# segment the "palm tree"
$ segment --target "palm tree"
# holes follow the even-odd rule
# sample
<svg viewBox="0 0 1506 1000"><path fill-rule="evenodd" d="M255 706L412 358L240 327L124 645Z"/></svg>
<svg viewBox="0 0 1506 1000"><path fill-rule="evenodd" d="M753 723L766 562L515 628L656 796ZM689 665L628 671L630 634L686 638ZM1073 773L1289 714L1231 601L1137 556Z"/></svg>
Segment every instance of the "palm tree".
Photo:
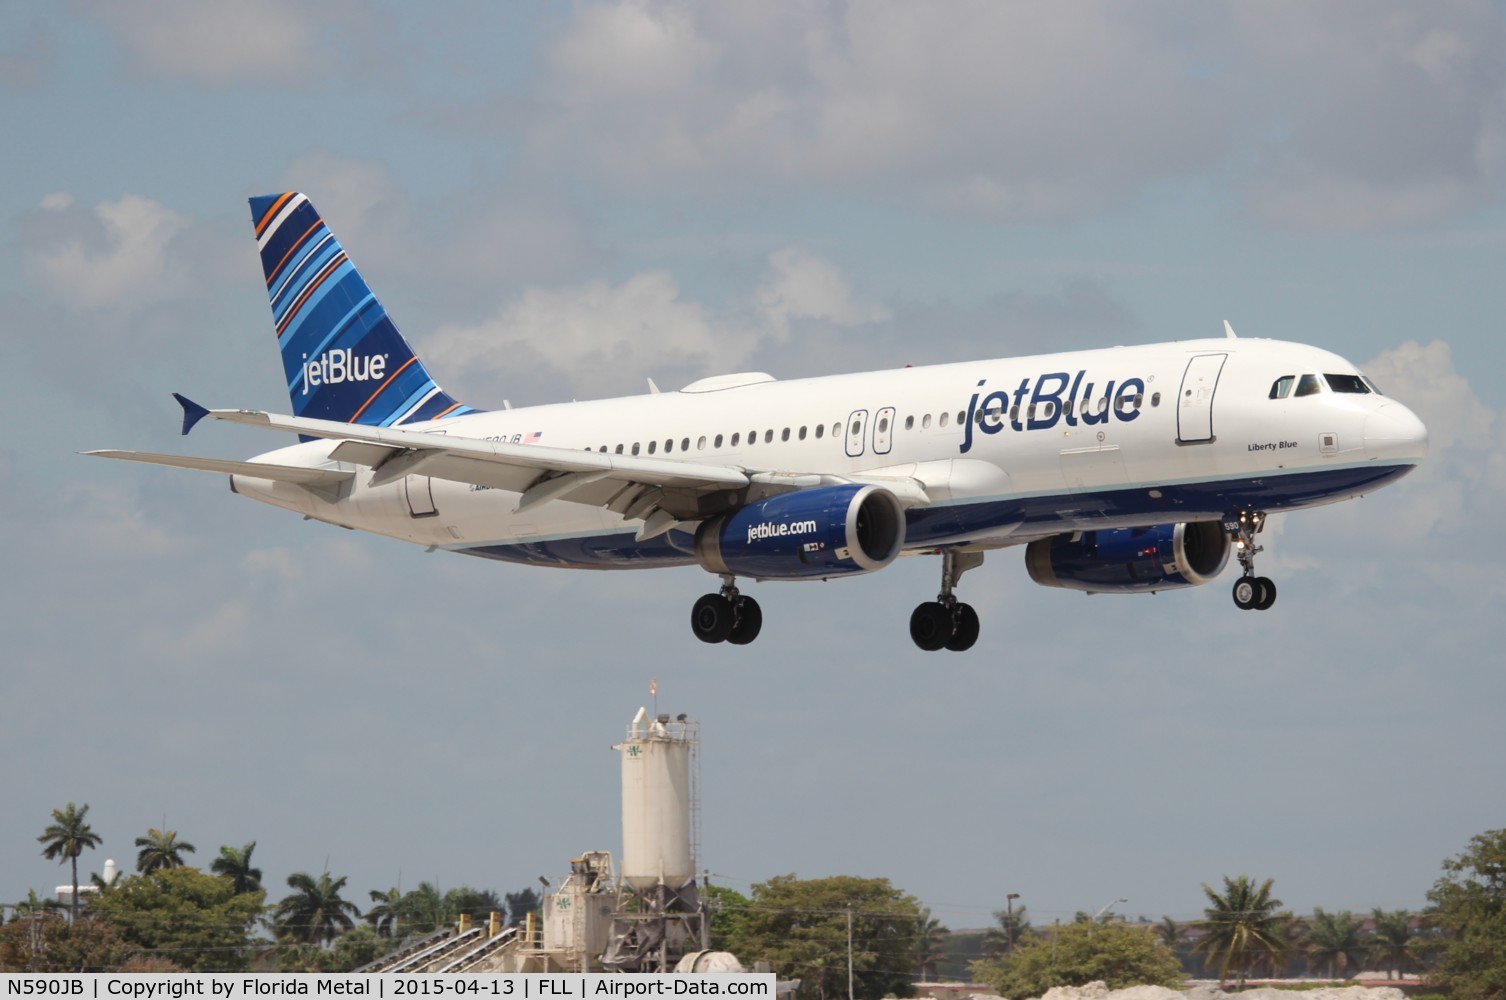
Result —
<svg viewBox="0 0 1506 1000"><path fill-rule="evenodd" d="M194 845L177 839L176 831L149 828L147 835L135 839L134 844L139 849L136 868L140 874L149 874L160 869L183 867L183 854L196 852Z"/></svg>
<svg viewBox="0 0 1506 1000"><path fill-rule="evenodd" d="M43 846L42 856L50 860L56 859L61 864L64 859L70 861L72 894L71 899L71 918L77 920L79 901L79 889L77 859L84 848L95 849L103 842L92 830L85 818L89 808L87 804L79 808L69 801L65 809L52 809L53 821L37 839Z"/></svg>
<svg viewBox="0 0 1506 1000"><path fill-rule="evenodd" d="M1372 961L1386 966L1389 980L1398 972L1404 973L1408 964L1412 961L1412 950L1409 945L1414 935L1411 924L1412 915L1404 910L1387 913L1376 907L1373 911L1374 930L1369 940L1369 955Z"/></svg>
<svg viewBox="0 0 1506 1000"><path fill-rule="evenodd" d="M1205 920L1199 924L1207 932L1194 947L1194 951L1208 953L1217 963L1221 982L1227 978L1230 968L1236 972L1238 988L1242 989L1247 975L1252 968L1263 961L1273 966L1285 956L1289 946L1287 932L1291 914L1277 911L1283 903L1271 896L1272 878L1257 885L1247 876L1242 875L1235 879L1224 876L1224 893L1219 893L1204 882L1202 887L1211 905L1205 909Z"/></svg>
<svg viewBox="0 0 1506 1000"><path fill-rule="evenodd" d="M943 946L943 939L951 932L934 917L928 907L922 907L917 924L918 946L918 969L922 978L926 980L934 980L939 963L945 960L947 956Z"/></svg>
<svg viewBox="0 0 1506 1000"><path fill-rule="evenodd" d="M428 933L454 922L457 916L452 905L453 901L442 894L434 884L422 880L417 888L403 895L400 906L402 917L406 921L409 933Z"/></svg>
<svg viewBox="0 0 1506 1000"><path fill-rule="evenodd" d="M374 890L369 891L369 897L375 905L367 911L365 918L381 937L396 938L400 923L400 916L403 894L399 888L393 887L384 893Z"/></svg>
<svg viewBox="0 0 1506 1000"><path fill-rule="evenodd" d="M998 927L991 927L984 934L982 941L982 954L988 958L998 958L1004 956L1009 950L1010 941L1018 945L1033 931L1025 905L1020 905L1013 908L1012 914L1009 910L994 911L993 915L998 923Z"/></svg>
<svg viewBox="0 0 1506 1000"><path fill-rule="evenodd" d="M257 843L253 841L248 843L238 850L228 846L221 846L218 857L211 862L210 868L212 873L229 878L237 895L259 891L262 873L260 869L251 866L251 855Z"/></svg>
<svg viewBox="0 0 1506 1000"><path fill-rule="evenodd" d="M327 870L316 879L306 873L296 873L288 877L287 884L295 891L281 900L274 909L274 926L279 934L306 943L325 943L354 926L354 919L360 916L359 908L339 895L347 880L347 876L332 880Z"/></svg>
<svg viewBox="0 0 1506 1000"><path fill-rule="evenodd" d="M1309 962L1315 965L1324 964L1328 978L1337 979L1351 964L1359 968L1367 949L1361 934L1362 922L1354 918L1349 910L1333 914L1315 907L1313 918L1307 929L1306 950Z"/></svg>

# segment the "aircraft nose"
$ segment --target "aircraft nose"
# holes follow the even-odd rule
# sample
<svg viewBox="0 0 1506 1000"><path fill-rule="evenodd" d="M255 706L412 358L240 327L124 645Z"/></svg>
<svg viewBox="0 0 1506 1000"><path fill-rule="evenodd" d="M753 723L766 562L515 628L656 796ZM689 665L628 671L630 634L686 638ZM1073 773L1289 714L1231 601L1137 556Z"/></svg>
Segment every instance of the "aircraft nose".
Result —
<svg viewBox="0 0 1506 1000"><path fill-rule="evenodd" d="M1387 401L1366 417L1363 434L1366 453L1371 460L1420 460L1428 453L1428 432L1421 420L1405 406L1395 401Z"/></svg>

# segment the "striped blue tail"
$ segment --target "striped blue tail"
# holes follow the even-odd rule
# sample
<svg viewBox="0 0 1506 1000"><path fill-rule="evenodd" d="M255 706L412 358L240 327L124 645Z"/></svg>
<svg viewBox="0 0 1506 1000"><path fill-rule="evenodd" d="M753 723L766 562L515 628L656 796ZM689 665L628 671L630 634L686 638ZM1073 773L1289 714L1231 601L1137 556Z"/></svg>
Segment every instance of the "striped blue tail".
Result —
<svg viewBox="0 0 1506 1000"><path fill-rule="evenodd" d="M250 206L293 411L297 415L380 427L476 412L442 391L406 342L308 198L297 191L250 198Z"/></svg>

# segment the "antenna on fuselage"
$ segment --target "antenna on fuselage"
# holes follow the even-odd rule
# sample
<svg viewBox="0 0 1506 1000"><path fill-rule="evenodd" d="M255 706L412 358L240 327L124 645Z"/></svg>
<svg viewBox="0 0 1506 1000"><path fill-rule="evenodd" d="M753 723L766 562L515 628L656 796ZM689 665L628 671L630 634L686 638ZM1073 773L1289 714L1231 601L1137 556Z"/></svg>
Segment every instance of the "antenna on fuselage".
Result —
<svg viewBox="0 0 1506 1000"><path fill-rule="evenodd" d="M1227 319L1223 321L1223 325L1226 336L1229 339L1238 339L1236 334L1228 320Z"/></svg>

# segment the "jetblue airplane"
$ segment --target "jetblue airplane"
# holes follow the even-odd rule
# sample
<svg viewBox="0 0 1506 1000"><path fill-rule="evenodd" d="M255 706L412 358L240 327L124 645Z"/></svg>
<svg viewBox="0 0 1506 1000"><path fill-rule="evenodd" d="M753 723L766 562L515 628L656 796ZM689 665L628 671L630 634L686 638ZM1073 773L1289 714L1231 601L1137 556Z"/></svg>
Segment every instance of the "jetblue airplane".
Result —
<svg viewBox="0 0 1506 1000"><path fill-rule="evenodd" d="M1023 544L1028 574L1039 584L1096 593L1148 593L1206 584L1224 569L1233 551L1242 570L1232 594L1238 608L1268 610L1276 599L1275 583L1255 573L1256 538L1268 515L1357 497L1400 478L1426 455L1424 423L1343 358L1308 345L1237 337L1226 322L1220 338L780 381L765 373L726 374L634 397L482 411L461 403L441 389L397 329L307 196L291 191L249 200L293 414L207 409L181 396L184 435L205 417L295 434L300 442L241 462L118 450L87 454L228 474L232 491L312 518L438 549L533 565L604 570L699 565L723 582L693 604L691 630L703 642L750 643L762 628L761 608L736 580L815 580L878 571L903 554L941 556L941 591L911 614L910 637L923 650L968 650L979 636L979 616L955 594L960 579L992 550Z"/></svg>

